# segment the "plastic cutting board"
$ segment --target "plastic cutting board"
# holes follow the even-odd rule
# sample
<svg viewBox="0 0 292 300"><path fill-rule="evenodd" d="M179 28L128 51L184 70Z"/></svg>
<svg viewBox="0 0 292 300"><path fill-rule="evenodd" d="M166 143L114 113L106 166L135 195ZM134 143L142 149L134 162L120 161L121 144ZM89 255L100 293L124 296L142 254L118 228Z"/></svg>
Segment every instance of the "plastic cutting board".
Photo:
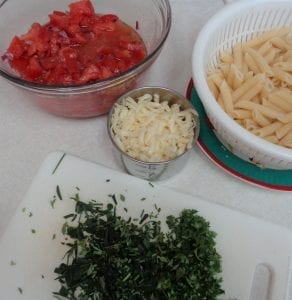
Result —
<svg viewBox="0 0 292 300"><path fill-rule="evenodd" d="M283 300L292 299L291 286L291 274L292 234L288 229L258 219L250 216L206 201L194 196L177 192L155 183L153 185L148 182L85 160L60 152L53 152L45 159L20 205L0 241L0 299L7 300L27 299L32 300L53 299L52 292L58 290L59 285L53 272L54 268L59 265L66 249L61 243L64 239L61 233L61 228L64 222L63 216L73 211L73 201L69 199L79 190L80 198L85 199L94 199L99 201L108 198L108 194L123 194L126 198L125 206L129 209L129 213L138 216L143 208L149 211L153 210L154 204L162 208L161 219L169 214L177 214L184 208L194 208L210 222L211 227L217 234L217 248L222 257L223 265L223 287L226 293L219 299L256 300L266 299L267 291L261 291L268 280L270 283L268 299ZM264 267L263 277L265 282L251 292L255 271L260 268L256 266ZM63 200L56 197L56 188L58 184ZM140 200L145 197L145 201Z"/></svg>

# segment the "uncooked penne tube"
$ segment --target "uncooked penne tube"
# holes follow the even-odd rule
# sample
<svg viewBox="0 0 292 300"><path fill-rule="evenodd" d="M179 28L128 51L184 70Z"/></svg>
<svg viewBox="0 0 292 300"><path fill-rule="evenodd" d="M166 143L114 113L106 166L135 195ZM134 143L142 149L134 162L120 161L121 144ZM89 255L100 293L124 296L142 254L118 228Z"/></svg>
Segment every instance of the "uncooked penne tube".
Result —
<svg viewBox="0 0 292 300"><path fill-rule="evenodd" d="M275 131L275 133L278 139L282 139L284 136L290 132L292 132L292 122L291 122L289 123L288 123L279 128Z"/></svg>
<svg viewBox="0 0 292 300"><path fill-rule="evenodd" d="M272 63L275 59L278 54L279 54L280 50L280 49L275 48L271 48L264 57L268 64L272 64Z"/></svg>
<svg viewBox="0 0 292 300"><path fill-rule="evenodd" d="M274 144L279 144L279 139L275 136L277 135L271 135L263 137L264 139Z"/></svg>
<svg viewBox="0 0 292 300"><path fill-rule="evenodd" d="M250 110L240 109L234 109L233 113L233 117L236 119L252 119L252 114Z"/></svg>
<svg viewBox="0 0 292 300"><path fill-rule="evenodd" d="M282 114L277 117L277 119L283 123L288 123L292 122L292 112L289 113L285 114Z"/></svg>
<svg viewBox="0 0 292 300"><path fill-rule="evenodd" d="M260 71L255 60L253 58L249 53L245 53L244 57L244 61L245 61L249 69L250 70L254 72L254 74L256 74L260 73Z"/></svg>
<svg viewBox="0 0 292 300"><path fill-rule="evenodd" d="M234 102L235 102L244 94L260 81L262 81L264 78L265 77L264 74L259 74L255 76L246 81L232 93L232 97Z"/></svg>
<svg viewBox="0 0 292 300"><path fill-rule="evenodd" d="M219 72L215 72L211 74L207 77L219 88L224 78L223 77Z"/></svg>
<svg viewBox="0 0 292 300"><path fill-rule="evenodd" d="M252 57L261 73L264 73L271 77L272 73L273 75L272 70L268 63L262 55L255 50L249 47L245 47L245 51Z"/></svg>
<svg viewBox="0 0 292 300"><path fill-rule="evenodd" d="M207 83L210 90L215 98L217 99L219 94L219 91L217 87L213 81L208 77L207 79Z"/></svg>
<svg viewBox="0 0 292 300"><path fill-rule="evenodd" d="M285 50L286 48L286 43L282 38L278 37L274 37L270 40L273 45L278 48L282 50Z"/></svg>
<svg viewBox="0 0 292 300"><path fill-rule="evenodd" d="M280 144L286 147L291 148L292 148L292 132L289 133L284 137L280 140Z"/></svg>
<svg viewBox="0 0 292 300"><path fill-rule="evenodd" d="M274 134L276 130L282 126L284 125L281 122L277 121L274 122L266 126L259 129L256 129L252 132L255 134L261 137L269 136L270 135Z"/></svg>
<svg viewBox="0 0 292 300"><path fill-rule="evenodd" d="M255 130L260 129L259 125L252 119L246 119L244 120L243 121L243 125L248 131L252 131Z"/></svg>
<svg viewBox="0 0 292 300"><path fill-rule="evenodd" d="M229 64L233 63L233 57L230 53L224 52L220 55L221 60L223 63L227 63Z"/></svg>
<svg viewBox="0 0 292 300"><path fill-rule="evenodd" d="M272 69L275 77L281 80L282 81L286 82L288 85L292 85L292 75L287 72L284 71L277 67L273 67Z"/></svg>
<svg viewBox="0 0 292 300"><path fill-rule="evenodd" d="M233 103L233 102L230 89L228 85L224 79L220 86L220 93L222 97L223 102L225 110L228 114L232 116L233 110L234 110Z"/></svg>
<svg viewBox="0 0 292 300"><path fill-rule="evenodd" d="M250 47L254 47L260 45L274 37L280 37L285 35L291 31L291 27L283 27L279 28L275 28L272 30L268 31L261 35L251 40L246 42L245 44Z"/></svg>
<svg viewBox="0 0 292 300"><path fill-rule="evenodd" d="M264 115L269 118L273 119L277 119L281 121L280 118L284 117L286 115L270 108L250 101L240 101L236 103L235 103L234 107L236 108L247 109L252 110L257 109Z"/></svg>
<svg viewBox="0 0 292 300"><path fill-rule="evenodd" d="M252 118L256 123L262 127L264 127L270 124L271 122L268 118L263 115L258 109L254 109L252 112Z"/></svg>
<svg viewBox="0 0 292 300"><path fill-rule="evenodd" d="M279 96L284 100L290 104L292 104L292 90L291 92L289 91L283 90L279 90L279 91L275 93Z"/></svg>
<svg viewBox="0 0 292 300"><path fill-rule="evenodd" d="M288 72L292 72L292 62L284 61L276 63L272 66L277 67L284 71Z"/></svg>
<svg viewBox="0 0 292 300"><path fill-rule="evenodd" d="M292 112L292 106L291 104L287 102L279 96L277 94L273 93L268 96L268 100L272 103L281 108L281 110L282 110L288 113L288 112Z"/></svg>
<svg viewBox="0 0 292 300"><path fill-rule="evenodd" d="M235 101L243 101L243 100L247 101L251 100L262 91L263 87L263 83L264 82L260 81L253 86L245 93L239 98Z"/></svg>
<svg viewBox="0 0 292 300"><path fill-rule="evenodd" d="M263 56L267 54L272 47L272 43L270 41L266 41L268 42L263 43L259 49L258 50L259 53Z"/></svg>

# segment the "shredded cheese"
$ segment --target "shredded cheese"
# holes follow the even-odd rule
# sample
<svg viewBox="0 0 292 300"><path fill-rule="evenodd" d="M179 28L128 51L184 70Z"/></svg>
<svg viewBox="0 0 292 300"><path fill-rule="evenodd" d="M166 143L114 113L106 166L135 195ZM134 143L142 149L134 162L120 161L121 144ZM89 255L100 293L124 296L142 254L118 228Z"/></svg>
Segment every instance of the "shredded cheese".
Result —
<svg viewBox="0 0 292 300"><path fill-rule="evenodd" d="M194 135L194 129L196 126L195 116L198 115L194 109L181 110L178 104L169 105L167 101L160 101L160 94L145 94L136 100L130 97L124 98L121 104L115 104L111 119L111 129L113 138L120 149L132 157L139 160L147 162L158 162L170 160L182 154L188 149L192 147Z"/></svg>

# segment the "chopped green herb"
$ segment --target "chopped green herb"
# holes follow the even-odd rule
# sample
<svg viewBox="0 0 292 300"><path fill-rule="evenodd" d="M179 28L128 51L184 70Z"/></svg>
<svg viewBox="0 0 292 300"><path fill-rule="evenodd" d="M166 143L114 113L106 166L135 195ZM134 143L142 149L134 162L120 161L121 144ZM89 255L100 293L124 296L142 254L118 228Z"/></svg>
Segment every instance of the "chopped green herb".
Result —
<svg viewBox="0 0 292 300"><path fill-rule="evenodd" d="M46 277L42 274L41 276L43 280L45 278Z"/></svg>
<svg viewBox="0 0 292 300"><path fill-rule="evenodd" d="M17 265L16 264L16 262L12 261L10 261L10 265L13 266Z"/></svg>
<svg viewBox="0 0 292 300"><path fill-rule="evenodd" d="M144 201L146 200L146 197L143 197L139 200Z"/></svg>
<svg viewBox="0 0 292 300"><path fill-rule="evenodd" d="M60 189L59 185L56 186L56 191L57 195L60 200L63 200Z"/></svg>
<svg viewBox="0 0 292 300"><path fill-rule="evenodd" d="M26 211L26 207L23 207L22 210L22 212L25 212Z"/></svg>
<svg viewBox="0 0 292 300"><path fill-rule="evenodd" d="M56 239L56 234L54 233L52 237L53 240Z"/></svg>
<svg viewBox="0 0 292 300"><path fill-rule="evenodd" d="M147 183L152 187L154 187L154 185L150 182Z"/></svg>
<svg viewBox="0 0 292 300"><path fill-rule="evenodd" d="M124 195L122 194L120 194L120 201L125 202L125 200L126 200Z"/></svg>
<svg viewBox="0 0 292 300"><path fill-rule="evenodd" d="M128 209L125 207L123 208L125 212L128 212Z"/></svg>
<svg viewBox="0 0 292 300"><path fill-rule="evenodd" d="M21 287L19 287L17 288L20 294L23 294L23 291Z"/></svg>
<svg viewBox="0 0 292 300"><path fill-rule="evenodd" d="M53 171L52 170L52 174L54 174L62 161L64 158L66 154L64 152L63 154L56 165Z"/></svg>
<svg viewBox="0 0 292 300"><path fill-rule="evenodd" d="M33 213L31 212L30 211L28 216L31 217L33 216Z"/></svg>
<svg viewBox="0 0 292 300"><path fill-rule="evenodd" d="M77 187L75 187L77 191L80 191L80 188L76 186Z"/></svg>
<svg viewBox="0 0 292 300"><path fill-rule="evenodd" d="M50 200L51 207L54 208L55 202L56 202L56 198L53 198L53 200Z"/></svg>
<svg viewBox="0 0 292 300"><path fill-rule="evenodd" d="M220 275L221 269L221 259L215 248L215 233L210 230L209 223L194 210L185 208L178 216L167 216L166 221L167 231L162 231L159 216L160 208L156 206L154 212L141 211L140 218L129 217L125 219L116 213L117 204L113 195L108 195L113 199L113 203L102 204L95 201L83 202L75 195L75 211L71 215L78 215L73 223L68 215L62 229L63 234L70 238L70 242L62 243L68 247L65 257L66 261L54 269L61 286L59 291L54 293L54 297L64 297L64 299L97 299L102 300L111 299L162 299L213 300L223 293L221 286L222 280Z"/></svg>
<svg viewBox="0 0 292 300"><path fill-rule="evenodd" d="M35 229L31 229L31 231L34 235L36 232L36 230Z"/></svg>
<svg viewBox="0 0 292 300"><path fill-rule="evenodd" d="M106 182L110 182L110 179L106 179Z"/></svg>

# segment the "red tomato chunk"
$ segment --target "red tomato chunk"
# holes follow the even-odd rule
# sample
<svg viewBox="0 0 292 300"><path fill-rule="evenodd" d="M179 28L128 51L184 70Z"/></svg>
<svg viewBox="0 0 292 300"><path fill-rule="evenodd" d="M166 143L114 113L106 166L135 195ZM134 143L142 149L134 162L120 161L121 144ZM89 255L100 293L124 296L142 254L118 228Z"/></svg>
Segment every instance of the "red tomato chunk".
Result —
<svg viewBox="0 0 292 300"><path fill-rule="evenodd" d="M15 36L12 40L6 54L9 59L10 66L19 73L23 79L39 83L54 85L75 85L82 84L108 78L119 74L134 66L143 60L146 55L146 49L142 39L135 30L120 20L116 15L108 14L104 15L96 14L90 0L83 0L69 4L69 12L65 12L55 11L49 15L49 22L43 26L38 23L34 23L26 34L19 37Z"/></svg>

